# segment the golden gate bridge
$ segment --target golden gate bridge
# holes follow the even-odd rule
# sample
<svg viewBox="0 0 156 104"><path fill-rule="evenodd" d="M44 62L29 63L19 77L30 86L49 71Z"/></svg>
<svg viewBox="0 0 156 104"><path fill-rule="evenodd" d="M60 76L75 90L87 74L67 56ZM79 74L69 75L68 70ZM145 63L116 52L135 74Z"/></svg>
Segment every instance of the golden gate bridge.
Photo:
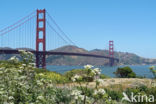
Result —
<svg viewBox="0 0 156 104"><path fill-rule="evenodd" d="M114 57L114 45L113 41L109 41L109 55L107 56L92 54L76 52L66 52L50 51L50 49L58 48L59 47L63 45L67 45L70 44L75 45L75 44L62 30L57 24L51 15L44 9L42 10L37 10L31 13L18 21L12 25L9 26L1 30L0 31L0 54L17 54L21 53L17 50L22 48L30 51L35 54L36 58L36 67L41 68L45 68L46 66L46 56L49 55L59 55L78 56L93 57L100 58L104 58L109 59L109 62L112 67L115 61L117 61L118 63L119 59Z"/></svg>

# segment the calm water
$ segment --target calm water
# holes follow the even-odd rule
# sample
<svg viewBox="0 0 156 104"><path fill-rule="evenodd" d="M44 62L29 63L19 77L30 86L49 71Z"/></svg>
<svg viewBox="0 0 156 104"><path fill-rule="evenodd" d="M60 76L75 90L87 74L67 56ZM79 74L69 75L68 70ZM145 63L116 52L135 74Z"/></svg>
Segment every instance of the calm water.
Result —
<svg viewBox="0 0 156 104"><path fill-rule="evenodd" d="M130 66L137 75L142 76L146 76L148 78L152 78L153 76L149 69L147 69L151 66L147 65L138 65L134 66ZM47 66L47 69L51 71L54 71L59 73L63 73L70 70L75 69L80 69L84 67L82 66L54 66L50 65L52 66ZM111 77L115 77L116 76L112 73L115 72L118 67L118 66L113 67L103 66L96 66L101 69L103 74L107 75Z"/></svg>

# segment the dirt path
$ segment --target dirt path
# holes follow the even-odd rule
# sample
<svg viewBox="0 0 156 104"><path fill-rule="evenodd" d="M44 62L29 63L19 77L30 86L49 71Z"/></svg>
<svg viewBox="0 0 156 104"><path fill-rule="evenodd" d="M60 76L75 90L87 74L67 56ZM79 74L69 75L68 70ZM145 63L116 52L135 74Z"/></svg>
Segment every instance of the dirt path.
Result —
<svg viewBox="0 0 156 104"><path fill-rule="evenodd" d="M146 78L142 79L136 78L106 78L108 79L103 79L103 83L99 85L101 86L100 87L110 88L117 89L122 87L124 89L130 87L135 87L139 86L137 87L144 85L148 87L154 86L152 84L152 79L148 79ZM64 87L67 86L68 88L71 87L78 86L78 84L76 83L67 83L69 84L65 84ZM89 82L89 85L88 86L92 88L95 87L95 82ZM85 83L82 83L82 86L85 86ZM155 79L155 83L156 85L156 81ZM61 85L60 85L58 86L63 86Z"/></svg>

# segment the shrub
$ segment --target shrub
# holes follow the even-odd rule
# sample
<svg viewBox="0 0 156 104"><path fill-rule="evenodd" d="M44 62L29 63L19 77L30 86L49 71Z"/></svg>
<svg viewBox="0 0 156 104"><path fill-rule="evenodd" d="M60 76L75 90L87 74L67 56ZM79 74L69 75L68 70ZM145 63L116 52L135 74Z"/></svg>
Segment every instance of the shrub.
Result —
<svg viewBox="0 0 156 104"><path fill-rule="evenodd" d="M121 100L123 96L122 92L118 91L117 91L106 89L107 94L112 98L112 100L120 101Z"/></svg>
<svg viewBox="0 0 156 104"><path fill-rule="evenodd" d="M57 84L55 84L53 80L60 81L65 77L63 75L54 72L50 72L45 70L40 70L34 67L35 66L33 60L33 54L29 52L24 51L20 51L22 56L22 58L20 62L16 57L12 57L8 62L1 62L0 65L0 104L83 104L104 104L104 103L108 104L112 104L113 101L111 100L107 94L104 89L98 87L101 82L102 84L103 79L98 79L100 74L100 69L96 68L92 69L90 65L86 65L84 71L86 74L78 75L76 75L71 78L75 83L79 84L79 87L75 87L75 89L71 88L69 88L66 86L57 86ZM82 86L81 83L82 77L86 77L96 79L96 85L94 89L90 90L88 87L89 82L88 81L91 79L85 79L87 82L86 81L86 86Z"/></svg>
<svg viewBox="0 0 156 104"><path fill-rule="evenodd" d="M110 77L104 74L101 74L100 77L101 79L110 78Z"/></svg>
<svg viewBox="0 0 156 104"><path fill-rule="evenodd" d="M136 74L133 72L131 68L127 66L128 67L118 68L117 70L114 74L118 77L123 78L136 78Z"/></svg>
<svg viewBox="0 0 156 104"><path fill-rule="evenodd" d="M156 80L156 71L155 66L152 66L149 68L153 75Z"/></svg>
<svg viewBox="0 0 156 104"><path fill-rule="evenodd" d="M156 103L156 87L151 87L153 88L148 88L146 92L148 95L153 95L155 99L155 100L154 104Z"/></svg>
<svg viewBox="0 0 156 104"><path fill-rule="evenodd" d="M91 81L89 82L93 81L93 78L88 76L86 76L87 72L87 70L83 69L74 69L70 71L67 71L64 75L67 79L71 81L73 79L70 79L76 75L81 75L82 76L82 80L80 81Z"/></svg>
<svg viewBox="0 0 156 104"><path fill-rule="evenodd" d="M101 75L101 70L98 68L96 68L92 69L93 66L91 65L86 65L84 66L85 70L84 68L86 74L78 75L77 74L71 78L73 82L77 83L79 86L74 90L73 90L71 94L73 98L72 103L73 104L113 104L113 102L106 92L105 91L105 90L99 87L100 83L103 83L103 80L101 79L99 79L100 73ZM85 80L87 81L83 87L81 83L83 77L86 76L93 78L96 82L95 86L92 87L95 87L91 90L88 86L89 84L89 80Z"/></svg>
<svg viewBox="0 0 156 104"><path fill-rule="evenodd" d="M29 52L23 51L21 51L22 59L20 62L16 57L12 57L9 61L3 62L0 63L0 103L3 104L56 104L56 98L58 99L55 93L56 89L53 85L53 83L49 80L47 80L43 78L36 77L37 74L35 70L38 70L34 67L33 58L33 54ZM60 102L61 103L63 100L60 101ZM63 95L66 96L68 95ZM59 91L58 93L60 93ZM67 102L66 104L68 104Z"/></svg>
<svg viewBox="0 0 156 104"><path fill-rule="evenodd" d="M41 78L49 80L53 82L54 83L66 83L70 81L64 76L58 73L50 71L44 71L39 73L38 72L37 77L41 77ZM37 70L41 70L43 69L39 69Z"/></svg>

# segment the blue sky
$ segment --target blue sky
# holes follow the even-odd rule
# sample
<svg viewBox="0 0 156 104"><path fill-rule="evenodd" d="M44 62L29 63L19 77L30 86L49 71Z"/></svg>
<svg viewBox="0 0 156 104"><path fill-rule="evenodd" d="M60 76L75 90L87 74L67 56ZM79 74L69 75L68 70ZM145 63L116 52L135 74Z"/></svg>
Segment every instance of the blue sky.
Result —
<svg viewBox="0 0 156 104"><path fill-rule="evenodd" d="M100 49L104 49L108 48L108 40L114 40L115 44L115 51L130 52L135 53L141 56L149 58L156 58L156 50L155 46L156 42L156 0L0 0L0 29L8 25L13 23L18 20L22 17L27 15L38 8L40 9L45 8L54 18L62 29L78 46L89 50L97 48Z"/></svg>

